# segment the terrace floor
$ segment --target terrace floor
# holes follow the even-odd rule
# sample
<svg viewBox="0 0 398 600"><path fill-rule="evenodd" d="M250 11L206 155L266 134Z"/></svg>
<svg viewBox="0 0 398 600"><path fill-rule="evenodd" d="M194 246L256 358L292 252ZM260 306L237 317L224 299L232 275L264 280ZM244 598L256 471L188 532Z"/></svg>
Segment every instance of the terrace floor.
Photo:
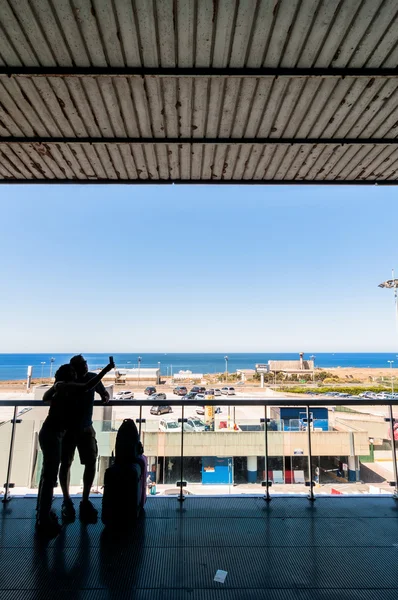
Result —
<svg viewBox="0 0 398 600"><path fill-rule="evenodd" d="M276 497L267 505L261 497L188 497L181 506L174 497L148 498L145 514L134 533L121 540L113 540L104 535L102 523L84 526L78 521L65 527L57 539L45 544L35 536L35 498L14 498L7 504L0 504L0 600L74 599L91 600L125 599L144 600L227 600L267 599L272 600L327 600L331 599L396 600L398 589L398 502L390 497L320 497L312 505L305 497ZM228 572L224 583L215 582L214 577L218 568ZM58 512L62 501L56 498L54 506ZM100 509L100 498L93 499Z"/></svg>

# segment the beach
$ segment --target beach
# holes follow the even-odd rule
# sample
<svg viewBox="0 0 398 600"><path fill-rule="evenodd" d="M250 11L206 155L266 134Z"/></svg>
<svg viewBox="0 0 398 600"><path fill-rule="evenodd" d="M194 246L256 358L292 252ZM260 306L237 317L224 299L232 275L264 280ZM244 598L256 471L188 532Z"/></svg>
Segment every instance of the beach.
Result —
<svg viewBox="0 0 398 600"><path fill-rule="evenodd" d="M363 385L367 384L382 383L388 386L391 384L391 378L398 379L398 369L384 368L344 367L336 367L327 369L315 368L315 377L321 373L326 372L332 376L335 382L326 382L333 384L340 384L357 383ZM0 381L0 392L26 392L26 380L8 380ZM214 373L208 374L204 373L204 378L209 385L219 382L224 378L224 373ZM48 377L39 377L32 380L31 390L35 386L45 384L50 385L53 380ZM162 375L162 381L161 386L162 390L167 390L176 384L171 377ZM244 383L243 389L255 389L260 387L260 382L251 378ZM117 390L127 388L137 389L137 381L131 382L127 381L116 386ZM145 385L153 384L153 381L148 381L141 379L139 387L143 388ZM238 382L238 377L235 382L231 380L231 375L228 383L232 385ZM187 386L191 385L188 379L185 383ZM184 385L184 381L180 381L178 385Z"/></svg>

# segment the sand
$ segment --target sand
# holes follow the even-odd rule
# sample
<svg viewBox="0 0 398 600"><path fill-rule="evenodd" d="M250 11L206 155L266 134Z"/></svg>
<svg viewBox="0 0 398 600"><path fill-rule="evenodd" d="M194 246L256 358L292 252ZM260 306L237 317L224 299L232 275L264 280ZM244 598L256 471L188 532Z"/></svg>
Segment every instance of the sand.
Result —
<svg viewBox="0 0 398 600"><path fill-rule="evenodd" d="M348 367L341 368L340 367L327 369L316 369L316 371L326 370L327 372L337 376L339 379L339 383L353 383L357 382L366 383L374 383L383 380L388 385L391 381L391 375L398 382L398 368L394 369L388 368L354 368ZM0 392L26 391L26 381L10 381L0 381ZM51 384L50 378L35 378L32 384L32 388L37 385L44 384ZM260 382L249 381L245 387L259 387ZM137 387L133 382L128 382L119 388L130 387L136 388ZM161 378L167 381L166 388L172 385L170 378ZM229 382L229 385L234 385L234 382ZM140 382L142 387L144 382Z"/></svg>

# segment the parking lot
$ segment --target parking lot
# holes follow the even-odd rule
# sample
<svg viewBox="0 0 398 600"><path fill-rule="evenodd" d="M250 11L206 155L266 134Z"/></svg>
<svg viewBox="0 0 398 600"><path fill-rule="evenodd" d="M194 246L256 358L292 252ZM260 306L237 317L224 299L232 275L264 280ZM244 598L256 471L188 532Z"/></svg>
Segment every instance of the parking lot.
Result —
<svg viewBox="0 0 398 600"><path fill-rule="evenodd" d="M260 417L264 417L264 407L250 406L249 401L250 397L256 398L260 397L264 397L264 390L262 394L249 394L238 390L234 396L220 396L224 400L228 399L231 401L230 410L225 406L220 407L220 413L215 415L215 420L216 426L219 421L227 421L229 413L231 423L235 422L251 424L260 424ZM117 420L121 420L125 418L138 418L139 414L139 401L149 399L142 390L134 390L134 398L133 402L137 401L137 407L113 407L113 418ZM177 419L182 417L182 406L172 406L172 412L165 415L156 416L151 414L149 405L142 407L142 418L147 419L146 430L152 430L157 429L157 426L153 427L153 424L157 424L162 417L166 416ZM194 399L191 406L184 406L184 417L198 416L203 419L203 415L197 415L196 410L198 404ZM244 399L248 398L248 406L233 407L234 398ZM180 401L182 398L170 390L166 392L166 400ZM218 400L216 396L214 400Z"/></svg>

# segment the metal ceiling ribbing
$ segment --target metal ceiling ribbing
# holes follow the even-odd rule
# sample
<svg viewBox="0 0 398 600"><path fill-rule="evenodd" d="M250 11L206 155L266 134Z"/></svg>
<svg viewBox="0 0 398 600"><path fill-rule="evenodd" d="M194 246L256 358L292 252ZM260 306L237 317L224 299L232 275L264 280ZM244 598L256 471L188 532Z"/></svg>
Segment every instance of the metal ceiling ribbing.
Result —
<svg viewBox="0 0 398 600"><path fill-rule="evenodd" d="M398 0L13 0L0 0L0 179L5 182L216 182L395 183L398 178Z"/></svg>

